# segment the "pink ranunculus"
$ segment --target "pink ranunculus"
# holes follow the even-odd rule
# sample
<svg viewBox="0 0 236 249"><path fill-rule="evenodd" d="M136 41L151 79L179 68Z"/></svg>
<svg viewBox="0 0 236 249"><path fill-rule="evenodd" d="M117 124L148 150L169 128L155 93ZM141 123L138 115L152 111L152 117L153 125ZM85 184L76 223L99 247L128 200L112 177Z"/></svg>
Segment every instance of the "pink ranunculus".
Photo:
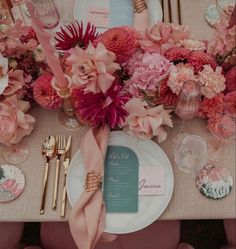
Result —
<svg viewBox="0 0 236 249"><path fill-rule="evenodd" d="M146 31L144 35L140 38L139 42L142 49L146 52L154 52L164 54L166 51L175 46L173 41L171 39L171 35L172 29L170 24L168 24L161 22L157 22L153 27L147 30Z"/></svg>
<svg viewBox="0 0 236 249"><path fill-rule="evenodd" d="M2 109L5 113L5 115L0 115L0 120L2 116L3 118L0 123L1 138L4 137L8 139L2 139L2 142L0 139L0 142L6 145L14 144L19 143L24 136L29 135L32 131L34 127L35 120L31 115L27 114L25 114L29 109L29 103L25 101L19 100L17 99L16 94L12 96L7 98L1 103L0 112Z"/></svg>
<svg viewBox="0 0 236 249"><path fill-rule="evenodd" d="M52 79L52 75L47 74L43 74L45 75L42 75L34 82L33 87L33 92L34 100L41 106L48 109L57 109L61 107L62 105L62 100L58 95L56 91L52 86L51 83Z"/></svg>
<svg viewBox="0 0 236 249"><path fill-rule="evenodd" d="M227 93L224 97L224 108L225 112L232 114L230 115L235 115L236 117L236 91L231 91L233 92Z"/></svg>
<svg viewBox="0 0 236 249"><path fill-rule="evenodd" d="M171 30L171 39L176 43L177 43L182 40L189 39L190 37L190 30L188 26L182 25L172 23L170 24Z"/></svg>
<svg viewBox="0 0 236 249"><path fill-rule="evenodd" d="M137 98L133 98L126 103L126 109L129 114L126 120L126 125L124 129L127 133L132 135L141 139L149 139L153 137L153 136L157 136L159 143L163 142L167 138L167 134L162 126L166 125L170 127L173 127L171 119L168 111L164 110L162 105L151 108L148 108L141 100Z"/></svg>
<svg viewBox="0 0 236 249"><path fill-rule="evenodd" d="M108 51L102 43L99 43L95 49L91 43L85 51L78 47L73 48L70 55L67 59L67 63L71 66L71 73L72 81L76 86L84 88L87 92L98 93L102 91L104 93L110 88L115 78L112 74L121 67L116 63L114 63L115 59L115 53Z"/></svg>
<svg viewBox="0 0 236 249"><path fill-rule="evenodd" d="M226 87L227 91L232 92L230 91L235 91L236 89L236 66L233 66L226 74L225 76L226 80Z"/></svg>
<svg viewBox="0 0 236 249"><path fill-rule="evenodd" d="M226 87L225 83L225 79L223 75L222 74L222 68L218 66L217 67L215 71L213 70L211 66L207 65L205 65L203 70L200 73L199 71L199 75L198 79L201 84L201 94L208 98L211 98L215 96L219 93L223 91L224 91L225 87Z"/></svg>
<svg viewBox="0 0 236 249"><path fill-rule="evenodd" d="M204 51L206 50L206 46L205 42L198 40L189 39L186 39L179 41L179 44L185 48L189 49L193 51Z"/></svg>
<svg viewBox="0 0 236 249"><path fill-rule="evenodd" d="M15 94L18 90L22 89L22 88L24 85L25 84L24 81L23 71L21 70L15 70L11 69L8 73L9 76L8 81L8 86L3 93L3 95L8 96Z"/></svg>
<svg viewBox="0 0 236 249"><path fill-rule="evenodd" d="M174 65L170 68L170 72L169 77L167 84L169 86L173 93L177 94L178 95L185 81L191 80L195 80L194 70L192 66L188 64L184 64L180 63L175 66Z"/></svg>
<svg viewBox="0 0 236 249"><path fill-rule="evenodd" d="M218 137L224 141L229 141L235 139L236 126L235 117L236 116L229 115L225 115L225 113L218 113L214 116L212 116L208 119L208 123L207 127L214 135Z"/></svg>
<svg viewBox="0 0 236 249"><path fill-rule="evenodd" d="M115 27L108 30L103 33L99 36L98 41L104 44L107 49L112 52L115 53L116 57L116 61L119 63L123 63L127 61L135 51L137 49L138 45L138 38L139 36L136 30L130 27L123 26L125 27Z"/></svg>
<svg viewBox="0 0 236 249"><path fill-rule="evenodd" d="M146 92L152 91L156 91L156 89L160 80L161 80L169 73L169 69L171 65L169 61L164 57L157 53L149 54L151 53L145 53L142 58L141 62L136 63L136 67L134 72L130 80L126 83L126 87L131 94L136 97L142 95L142 91Z"/></svg>

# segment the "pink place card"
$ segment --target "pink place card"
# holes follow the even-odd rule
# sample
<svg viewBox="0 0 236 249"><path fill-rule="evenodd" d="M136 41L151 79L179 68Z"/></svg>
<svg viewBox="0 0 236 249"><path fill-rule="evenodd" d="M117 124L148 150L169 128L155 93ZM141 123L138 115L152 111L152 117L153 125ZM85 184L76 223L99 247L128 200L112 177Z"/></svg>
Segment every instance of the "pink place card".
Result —
<svg viewBox="0 0 236 249"><path fill-rule="evenodd" d="M164 168L161 166L141 166L139 169L139 195L164 195Z"/></svg>
<svg viewBox="0 0 236 249"><path fill-rule="evenodd" d="M91 7L89 10L88 17L88 21L89 21L93 24L98 28L109 28L109 24L110 20L109 15L109 9L107 8Z"/></svg>

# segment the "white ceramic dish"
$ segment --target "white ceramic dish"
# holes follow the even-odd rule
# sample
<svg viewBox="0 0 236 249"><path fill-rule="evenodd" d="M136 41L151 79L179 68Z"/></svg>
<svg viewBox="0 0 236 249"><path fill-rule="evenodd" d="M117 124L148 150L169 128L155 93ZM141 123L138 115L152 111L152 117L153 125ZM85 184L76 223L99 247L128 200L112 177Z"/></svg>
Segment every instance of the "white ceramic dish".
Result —
<svg viewBox="0 0 236 249"><path fill-rule="evenodd" d="M173 191L174 181L172 168L169 160L163 150L151 140L142 141L131 137L122 131L116 131L110 133L109 145L116 145L129 147L137 154L140 167L145 166L151 166L164 167L165 183L164 196L139 196L138 213L112 213L106 214L106 226L105 231L110 233L121 234L137 231L153 223L166 209L170 201ZM78 200L83 191L83 188L85 180L83 159L79 149L71 161L67 179L67 189L69 201L72 207Z"/></svg>

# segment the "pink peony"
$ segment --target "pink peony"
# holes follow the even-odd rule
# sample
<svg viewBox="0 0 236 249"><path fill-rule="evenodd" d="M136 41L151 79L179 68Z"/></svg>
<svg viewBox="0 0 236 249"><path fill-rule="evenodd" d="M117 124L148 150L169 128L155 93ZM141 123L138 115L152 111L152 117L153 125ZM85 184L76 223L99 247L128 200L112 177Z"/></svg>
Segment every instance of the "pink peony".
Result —
<svg viewBox="0 0 236 249"><path fill-rule="evenodd" d="M74 105L76 114L79 120L90 125L94 127L99 127L97 126L108 124L112 128L117 126L121 127L123 124L127 115L125 108L125 104L128 100L129 96L122 91L122 86L116 83L113 83L110 89L105 93L100 92L95 94L91 92L85 92L81 89L77 88L73 90L72 94L72 98Z"/></svg>
<svg viewBox="0 0 236 249"><path fill-rule="evenodd" d="M229 141L235 139L236 126L235 117L236 116L226 115L223 113L218 113L214 116L212 116L208 119L208 123L207 127L214 135L218 137L224 141Z"/></svg>
<svg viewBox="0 0 236 249"><path fill-rule="evenodd" d="M142 49L146 52L152 52L164 54L165 52L174 46L175 46L173 41L171 40L172 28L170 24L168 24L161 22L157 22L153 27L147 30L146 31L144 35L140 38L139 42Z"/></svg>
<svg viewBox="0 0 236 249"><path fill-rule="evenodd" d="M209 65L205 65L203 70L200 72L199 73L199 77L198 79L201 84L201 94L208 98L211 98L215 96L219 93L225 90L225 79L221 72L222 72L222 68L218 66L217 67L215 71Z"/></svg>
<svg viewBox="0 0 236 249"><path fill-rule="evenodd" d="M186 48L178 47L174 47L176 48L172 48L165 53L165 57L169 60L177 64L177 63L182 62L187 62L189 57L191 53L191 50Z"/></svg>
<svg viewBox="0 0 236 249"><path fill-rule="evenodd" d="M181 41L182 40L189 39L190 35L190 30L188 26L182 25L172 23L170 24L171 30L171 37L170 37L173 42L177 43Z"/></svg>
<svg viewBox="0 0 236 249"><path fill-rule="evenodd" d="M62 105L62 100L57 94L56 90L52 87L51 82L53 77L51 76L53 75L45 74L43 75L42 75L34 82L33 87L33 95L36 102L41 106L48 109L56 109L61 107Z"/></svg>
<svg viewBox="0 0 236 249"><path fill-rule="evenodd" d="M29 103L25 101L19 100L18 101L16 95L12 96L7 98L1 103L0 104L0 120L1 118L0 127L0 143L7 145L19 143L24 136L29 135L32 131L34 127L35 119L31 116L29 114L25 114L29 109Z"/></svg>
<svg viewBox="0 0 236 249"><path fill-rule="evenodd" d="M230 91L235 91L236 89L236 66L233 67L227 72L225 76L226 80L226 87L227 91L232 92Z"/></svg>
<svg viewBox="0 0 236 249"><path fill-rule="evenodd" d="M4 92L3 91L3 95L8 96L14 94L23 87L25 83L24 82L23 71L21 70L15 70L11 69L8 73L9 76L8 81L8 85Z"/></svg>
<svg viewBox="0 0 236 249"><path fill-rule="evenodd" d="M173 66L170 68L170 72L169 77L167 84L169 86L173 93L177 94L178 95L185 81L191 80L195 80L194 70L192 66L188 64L184 64L180 63L175 66Z"/></svg>
<svg viewBox="0 0 236 249"><path fill-rule="evenodd" d="M116 54L116 61L119 63L123 63L128 60L138 47L138 43L137 41L138 35L136 31L133 28L129 27L116 27L108 30L101 34L99 38L98 39L99 42L103 43L108 50Z"/></svg>
<svg viewBox="0 0 236 249"><path fill-rule="evenodd" d="M67 63L71 66L71 71L70 73L72 77L72 82L77 86L84 88L85 91L89 91L93 93L98 93L102 91L104 94L109 89L113 82L115 78L112 74L121 67L116 63L114 63L115 57L115 53L108 51L102 43L99 43L97 47L95 48L90 44L85 51L78 47L73 48L70 55L67 59Z"/></svg>
<svg viewBox="0 0 236 249"><path fill-rule="evenodd" d="M200 104L200 107L198 112L198 116L201 118L211 118L209 117L214 116L218 113L219 113L223 112L224 108L223 106L224 102L224 95L225 94L221 93L212 98L211 99L205 98L203 100Z"/></svg>
<svg viewBox="0 0 236 249"><path fill-rule="evenodd" d="M171 65L169 61L159 54L157 53L149 54L151 53L145 53L143 57L141 62L137 63L136 62L136 67L134 72L130 80L128 81L126 86L128 90L132 95L133 96L137 97L143 94L141 93L143 92L156 91L156 89L160 80L161 80L168 74L170 66Z"/></svg>
<svg viewBox="0 0 236 249"><path fill-rule="evenodd" d="M188 59L188 61L194 68L195 73L197 73L203 69L204 65L210 65L215 71L217 64L214 58L210 55L205 52L201 51L193 51L190 55Z"/></svg>
<svg viewBox="0 0 236 249"><path fill-rule="evenodd" d="M167 134L161 125L166 125L170 127L173 127L171 119L169 115L169 111L164 110L162 105L152 108L148 108L141 100L137 98L133 98L126 103L126 109L129 114L126 120L126 125L124 129L129 134L133 136L137 137L141 139L149 139L157 135L159 143L163 142L166 138Z"/></svg>
<svg viewBox="0 0 236 249"><path fill-rule="evenodd" d="M236 91L232 91L232 92L226 94L224 98L224 108L225 112L230 113L232 115L236 115Z"/></svg>

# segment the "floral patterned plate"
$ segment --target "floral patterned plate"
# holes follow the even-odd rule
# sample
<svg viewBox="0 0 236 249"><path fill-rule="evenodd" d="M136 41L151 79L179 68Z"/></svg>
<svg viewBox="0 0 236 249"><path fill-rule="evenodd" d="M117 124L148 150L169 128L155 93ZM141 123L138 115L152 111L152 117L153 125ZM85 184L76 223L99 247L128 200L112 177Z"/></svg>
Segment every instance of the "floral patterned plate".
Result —
<svg viewBox="0 0 236 249"><path fill-rule="evenodd" d="M233 180L232 176L230 172L227 168L222 167L218 167L211 163L199 170L196 177L196 184L201 194L208 198L215 199L220 199L225 197L230 194L231 191L233 186Z"/></svg>
<svg viewBox="0 0 236 249"><path fill-rule="evenodd" d="M13 200L17 198L23 191L25 186L25 177L23 173L20 169L15 166L9 165L0 165L0 203L8 202Z"/></svg>

